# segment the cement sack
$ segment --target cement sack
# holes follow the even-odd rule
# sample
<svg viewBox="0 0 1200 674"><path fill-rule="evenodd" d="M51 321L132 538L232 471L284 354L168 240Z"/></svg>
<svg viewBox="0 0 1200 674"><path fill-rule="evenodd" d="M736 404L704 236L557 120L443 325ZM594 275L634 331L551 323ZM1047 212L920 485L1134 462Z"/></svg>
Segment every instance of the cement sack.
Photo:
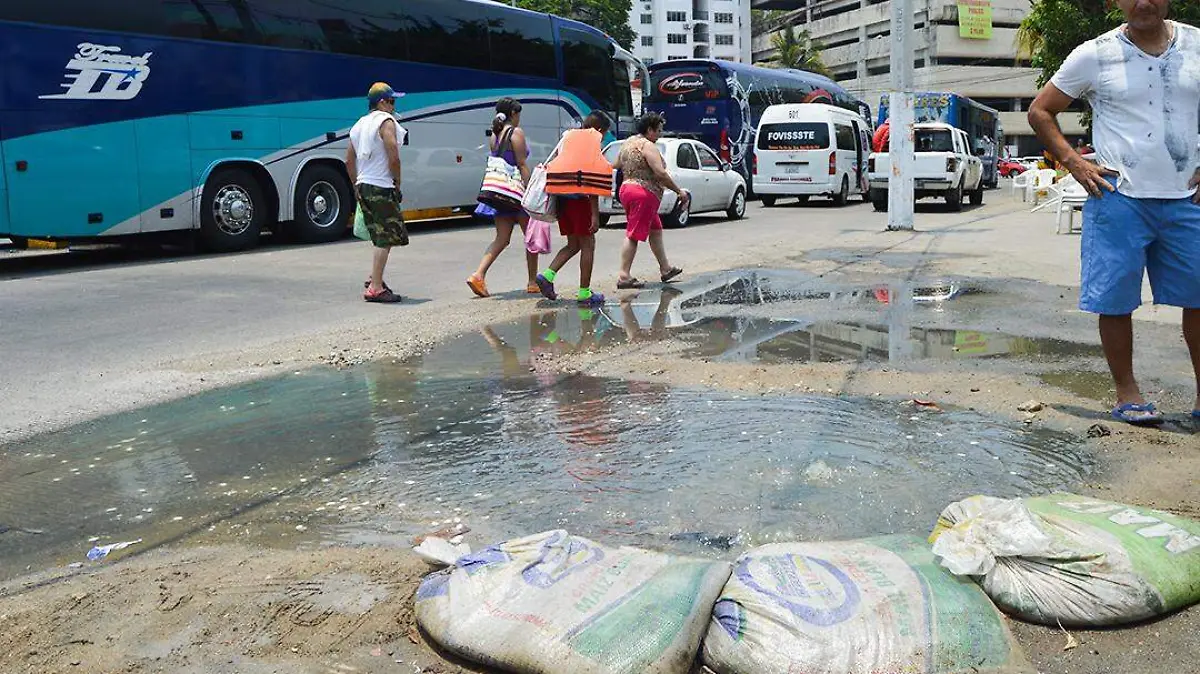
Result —
<svg viewBox="0 0 1200 674"><path fill-rule="evenodd" d="M1200 601L1200 522L1150 509L1097 500L1071 494L1056 494L1043 497L1009 500L978 496L950 505L942 514L932 535L933 551L950 572L975 578L998 606L1016 616L1051 626L1109 626L1145 620Z"/></svg>
<svg viewBox="0 0 1200 674"><path fill-rule="evenodd" d="M501 669L523 673L600 674L686 674L694 662L715 599L730 574L731 564L672 556L630 548L609 548L559 530L513 540L458 559L452 567L425 577L416 595L416 617L421 628L446 650L473 661Z"/></svg>
<svg viewBox="0 0 1200 674"><path fill-rule="evenodd" d="M845 542L772 544L751 550L738 559L731 577L716 604L702 649L704 664L719 674L755 674L799 671L805 674L952 674L1033 674L997 609L975 584L946 573L937 564L925 541L916 536L890 536Z"/></svg>

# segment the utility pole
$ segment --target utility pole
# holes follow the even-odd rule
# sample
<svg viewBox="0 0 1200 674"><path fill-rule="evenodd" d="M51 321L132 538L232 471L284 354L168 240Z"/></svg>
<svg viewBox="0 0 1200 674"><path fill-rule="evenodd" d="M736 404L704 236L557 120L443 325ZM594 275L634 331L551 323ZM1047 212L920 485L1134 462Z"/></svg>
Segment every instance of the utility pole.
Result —
<svg viewBox="0 0 1200 674"><path fill-rule="evenodd" d="M913 0L891 0L891 48L890 53L891 89L889 93L890 153L891 172L888 183L888 230L914 230L914 195L913 168L914 162L913 129L914 120L913 77L915 55L913 45L914 34Z"/></svg>

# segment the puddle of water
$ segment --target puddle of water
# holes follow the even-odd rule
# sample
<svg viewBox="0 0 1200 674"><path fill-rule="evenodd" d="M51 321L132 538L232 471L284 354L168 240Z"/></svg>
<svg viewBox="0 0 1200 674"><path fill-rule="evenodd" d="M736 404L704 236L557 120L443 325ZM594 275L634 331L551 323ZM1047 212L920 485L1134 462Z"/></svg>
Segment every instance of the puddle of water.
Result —
<svg viewBox="0 0 1200 674"><path fill-rule="evenodd" d="M259 517L258 528L275 536L302 520L310 530L289 540L382 541L459 523L474 528L474 543L560 526L610 542L684 550L733 548L771 539L832 539L898 532L926 532L947 502L976 493L1013 496L1071 487L1090 470L1090 458L1074 437L962 411L920 412L883 400L740 396L551 372L540 355L642 339L654 329L615 325L596 311L540 315L459 338L412 362L336 371L322 369L218 391L112 418L0 449L0 524L45 531L40 535L13 530L0 536L0 577L18 574L28 565L80 561L93 544L145 538L143 546L198 536L220 540L216 529L235 517Z"/></svg>
<svg viewBox="0 0 1200 674"><path fill-rule="evenodd" d="M1039 375L1039 379L1045 384L1066 390L1080 397L1092 400L1105 401L1113 397L1113 382L1109 374L1100 372L1071 370L1072 371L1057 371L1047 372Z"/></svg>

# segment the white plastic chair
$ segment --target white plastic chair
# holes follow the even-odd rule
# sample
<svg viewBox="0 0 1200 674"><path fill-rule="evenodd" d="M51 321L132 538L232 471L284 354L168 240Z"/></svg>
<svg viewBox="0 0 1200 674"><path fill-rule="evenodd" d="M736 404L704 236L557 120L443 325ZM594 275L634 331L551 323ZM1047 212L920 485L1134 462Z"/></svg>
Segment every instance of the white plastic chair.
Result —
<svg viewBox="0 0 1200 674"><path fill-rule="evenodd" d="M1013 177L1011 184L1011 196L1015 197L1018 190L1021 190L1021 197L1023 202L1028 200L1030 195L1032 183L1036 176L1036 170L1027 170Z"/></svg>
<svg viewBox="0 0 1200 674"><path fill-rule="evenodd" d="M1072 233L1076 230L1074 224L1074 218L1075 210L1082 210L1089 196L1086 190L1071 176L1067 176L1058 185L1060 192L1056 214L1056 234L1063 233L1061 226L1064 212L1068 215L1068 227L1065 233ZM1082 229L1082 217L1080 230Z"/></svg>
<svg viewBox="0 0 1200 674"><path fill-rule="evenodd" d="M1057 178L1057 171L1048 168L1046 169L1040 169L1036 171L1029 188L1032 194L1032 198L1035 206L1039 203L1041 192L1047 191L1052 199L1056 201L1058 194L1054 186ZM1041 209L1035 208L1034 211Z"/></svg>

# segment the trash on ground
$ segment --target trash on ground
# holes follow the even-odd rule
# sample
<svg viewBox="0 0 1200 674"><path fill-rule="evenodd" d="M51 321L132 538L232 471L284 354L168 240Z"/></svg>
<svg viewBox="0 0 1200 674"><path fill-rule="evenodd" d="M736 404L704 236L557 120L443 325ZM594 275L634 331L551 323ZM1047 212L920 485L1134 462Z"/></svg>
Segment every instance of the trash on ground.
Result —
<svg viewBox="0 0 1200 674"><path fill-rule="evenodd" d="M630 548L609 548L558 529L501 543L457 560L453 567L428 575L415 595L417 624L446 650L473 661L520 673L538 672L684 674L690 670L714 602L730 574L731 564L669 555Z"/></svg>
<svg viewBox="0 0 1200 674"><path fill-rule="evenodd" d="M1018 411L1030 413L1035 413L1040 412L1045 409L1044 403L1034 400L1030 400L1018 406Z"/></svg>
<svg viewBox="0 0 1200 674"><path fill-rule="evenodd" d="M1000 608L1024 619L1052 626L1104 626L1130 623L1158 616L1200 601L1200 522L1159 511L1070 494L1054 494L1043 497L1011 500L977 496L952 504L943 512L931 537L934 552L953 574L975 577Z"/></svg>
<svg viewBox="0 0 1200 674"><path fill-rule="evenodd" d="M888 536L854 541L772 544L751 550L738 559L732 576L716 603L703 646L703 664L722 674L755 674L763 672L803 672L807 674L870 674L878 672L967 672L1009 674L1033 672L997 610L976 585L941 570L925 542L914 536Z"/></svg>
<svg viewBox="0 0 1200 674"><path fill-rule="evenodd" d="M931 411L941 411L940 407L934 400L912 399L909 404L919 408Z"/></svg>
<svg viewBox="0 0 1200 674"><path fill-rule="evenodd" d="M141 543L143 539L116 543L93 547L86 555L89 560L93 561L97 561L106 557L113 551L124 549L133 545Z"/></svg>
<svg viewBox="0 0 1200 674"><path fill-rule="evenodd" d="M430 564L441 567L452 566L460 558L470 554L471 550L468 545L431 536L426 538L417 546L413 550L417 555ZM461 536L455 538L461 540Z"/></svg>
<svg viewBox="0 0 1200 674"><path fill-rule="evenodd" d="M13 526L0 524L0 534L4 534L10 532L16 532L34 535L41 535L45 533L45 531L41 529L34 529L17 526Z"/></svg>
<svg viewBox="0 0 1200 674"><path fill-rule="evenodd" d="M724 550L729 550L736 546L740 540L740 536L736 534L714 534L703 532L680 532L682 533L672 534L669 538L671 541L693 543L703 546Z"/></svg>
<svg viewBox="0 0 1200 674"><path fill-rule="evenodd" d="M419 546L426 540L430 538L438 538L447 540L456 536L463 535L472 531L468 526L458 523L427 534L416 536L413 540L413 546Z"/></svg>
<svg viewBox="0 0 1200 674"><path fill-rule="evenodd" d="M1087 436L1090 438L1097 438L1108 437L1112 435L1112 430L1104 424L1097 423L1090 426L1087 430Z"/></svg>

